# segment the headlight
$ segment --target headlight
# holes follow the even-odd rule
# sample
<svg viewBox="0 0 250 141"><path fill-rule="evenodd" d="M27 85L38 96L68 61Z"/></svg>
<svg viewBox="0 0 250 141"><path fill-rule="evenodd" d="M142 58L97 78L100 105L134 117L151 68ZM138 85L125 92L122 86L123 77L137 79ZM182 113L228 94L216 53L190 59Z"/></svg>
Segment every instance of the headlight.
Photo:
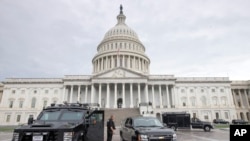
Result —
<svg viewBox="0 0 250 141"><path fill-rule="evenodd" d="M67 141L72 141L73 136L73 132L64 132L64 139L62 140Z"/></svg>
<svg viewBox="0 0 250 141"><path fill-rule="evenodd" d="M139 134L138 136L138 140L141 141L148 141L148 136L147 135Z"/></svg>
<svg viewBox="0 0 250 141"><path fill-rule="evenodd" d="M13 141L18 141L19 137L19 133L15 132L13 134Z"/></svg>
<svg viewBox="0 0 250 141"><path fill-rule="evenodd" d="M173 136L173 140L177 140L177 136L174 132Z"/></svg>

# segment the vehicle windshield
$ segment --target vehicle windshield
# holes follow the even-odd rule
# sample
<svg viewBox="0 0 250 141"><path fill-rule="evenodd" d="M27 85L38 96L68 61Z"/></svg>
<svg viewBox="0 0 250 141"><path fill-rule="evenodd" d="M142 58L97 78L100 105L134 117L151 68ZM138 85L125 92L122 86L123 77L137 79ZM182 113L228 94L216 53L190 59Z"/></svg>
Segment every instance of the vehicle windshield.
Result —
<svg viewBox="0 0 250 141"><path fill-rule="evenodd" d="M134 126L137 127L163 127L162 123L157 119L155 118L137 118L139 119L135 119L134 122Z"/></svg>
<svg viewBox="0 0 250 141"><path fill-rule="evenodd" d="M83 111L79 110L47 110L49 111L44 111L41 116L38 120L48 121L53 120L59 120L61 121L66 120L79 120L83 119L84 113Z"/></svg>

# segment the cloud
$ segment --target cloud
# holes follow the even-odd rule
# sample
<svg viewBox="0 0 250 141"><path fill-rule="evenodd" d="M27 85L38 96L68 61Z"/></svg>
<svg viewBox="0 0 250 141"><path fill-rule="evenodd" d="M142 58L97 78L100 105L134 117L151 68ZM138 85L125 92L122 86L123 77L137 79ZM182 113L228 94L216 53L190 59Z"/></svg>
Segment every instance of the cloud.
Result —
<svg viewBox="0 0 250 141"><path fill-rule="evenodd" d="M146 48L146 53L151 60L150 70L152 74L173 74L176 76L228 76L232 79L237 80L250 80L249 68L250 44L249 40L250 32L250 10L248 7L250 1L246 0L235 1L231 0L210 1L206 0L175 0L177 1L163 0L154 1L148 0L142 1L126 0L128 1L118 0L112 1L111 3L103 0L76 0L72 1L64 0L39 0L35 1L31 0L0 0L0 81L10 77L60 77L71 74L73 75L84 74L90 75L92 72L92 59L97 52L96 48L103 38L105 33L116 24L116 17L119 12L119 5L123 4L123 11L127 18L126 21L127 25L135 31Z"/></svg>

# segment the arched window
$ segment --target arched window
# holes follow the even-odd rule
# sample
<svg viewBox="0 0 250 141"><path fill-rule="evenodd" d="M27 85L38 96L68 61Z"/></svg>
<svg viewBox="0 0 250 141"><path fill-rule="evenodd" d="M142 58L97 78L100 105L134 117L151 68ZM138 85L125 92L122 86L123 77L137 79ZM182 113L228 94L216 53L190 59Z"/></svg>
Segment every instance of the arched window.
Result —
<svg viewBox="0 0 250 141"><path fill-rule="evenodd" d="M215 95L212 99L213 105L216 106L218 105L218 99Z"/></svg>
<svg viewBox="0 0 250 141"><path fill-rule="evenodd" d="M222 98L221 96L221 104L225 106L227 105L227 97L223 96Z"/></svg>
<svg viewBox="0 0 250 141"><path fill-rule="evenodd" d="M201 98L202 106L206 106L207 105L206 98L207 97L203 96Z"/></svg>
<svg viewBox="0 0 250 141"><path fill-rule="evenodd" d="M31 104L31 108L35 108L36 102L36 98L34 97L33 96Z"/></svg>
<svg viewBox="0 0 250 141"><path fill-rule="evenodd" d="M55 97L52 99L52 102L55 104L57 104L58 99Z"/></svg>
<svg viewBox="0 0 250 141"><path fill-rule="evenodd" d="M185 102L187 102L187 98L185 97L183 97L181 98L182 106L185 107L187 103Z"/></svg>
<svg viewBox="0 0 250 141"><path fill-rule="evenodd" d="M196 106L196 98L195 97L191 97L190 99L192 106Z"/></svg>

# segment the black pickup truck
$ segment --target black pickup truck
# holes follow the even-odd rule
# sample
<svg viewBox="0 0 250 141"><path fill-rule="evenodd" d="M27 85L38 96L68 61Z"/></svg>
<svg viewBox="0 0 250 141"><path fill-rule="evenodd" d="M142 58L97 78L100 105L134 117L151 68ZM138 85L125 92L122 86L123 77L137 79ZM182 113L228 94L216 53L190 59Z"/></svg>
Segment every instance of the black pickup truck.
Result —
<svg viewBox="0 0 250 141"><path fill-rule="evenodd" d="M104 140L104 111L91 109L85 105L77 103L70 103L72 104L66 103L68 104L59 104L57 105L53 104L49 107L46 108L41 111L36 120L29 118L27 125L23 125L14 129L12 141L91 141Z"/></svg>
<svg viewBox="0 0 250 141"><path fill-rule="evenodd" d="M138 116L136 117L129 117L124 120L121 124L120 135L121 141L176 141L177 139L177 137L174 130L171 129L164 126L157 118L153 117L146 117Z"/></svg>
<svg viewBox="0 0 250 141"><path fill-rule="evenodd" d="M208 132L212 129L214 128L214 127L211 122L202 121L197 118L194 118L190 119L190 114L185 112L166 112L162 114L162 119L163 123L167 124L167 127L169 127L175 130L176 132L177 128L182 128L182 129L186 128L187 129L191 129L191 127L195 129L204 129L204 131Z"/></svg>

